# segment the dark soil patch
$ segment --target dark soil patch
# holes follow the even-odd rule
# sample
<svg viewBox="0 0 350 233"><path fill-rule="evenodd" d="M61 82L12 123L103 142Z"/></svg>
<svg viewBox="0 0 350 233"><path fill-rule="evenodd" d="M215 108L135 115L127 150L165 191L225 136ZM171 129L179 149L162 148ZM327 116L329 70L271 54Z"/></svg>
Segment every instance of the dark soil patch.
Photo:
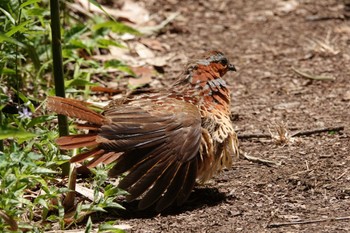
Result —
<svg viewBox="0 0 350 233"><path fill-rule="evenodd" d="M224 51L239 71L227 78L232 88L232 106L235 128L239 134L246 133L269 133L269 128L274 133L275 126L283 123L286 130L295 131L324 127L345 126L344 130L340 132L321 133L309 136L298 137L281 144L271 139L249 139L240 141L240 148L248 154L265 159L281 162L283 165L270 167L242 159L236 162L232 168L223 172L204 187L198 187L193 193L189 201L180 209L160 215L128 216L118 223L132 225L131 232L350 232L350 220L286 226L275 228L267 228L270 223L308 220L350 216L350 81L350 21L344 17L345 11L342 1L329 0L311 1L307 0L299 1L260 0L256 1L235 0L229 1L211 0L207 1L177 0L144 0L146 6L160 18L176 11L181 12L180 16L157 37L161 42L170 45L171 51L188 56L213 48ZM321 81L306 79L293 72L292 67L315 74L334 77L335 81ZM165 80L175 77L183 64L175 63L165 68Z"/></svg>

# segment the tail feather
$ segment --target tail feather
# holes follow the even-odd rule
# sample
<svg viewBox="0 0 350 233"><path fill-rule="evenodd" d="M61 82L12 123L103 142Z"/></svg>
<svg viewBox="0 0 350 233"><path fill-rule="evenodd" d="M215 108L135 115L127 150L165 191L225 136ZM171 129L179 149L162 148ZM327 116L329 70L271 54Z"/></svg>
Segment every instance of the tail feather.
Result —
<svg viewBox="0 0 350 233"><path fill-rule="evenodd" d="M123 153L117 153L113 154L106 158L105 159L103 162L106 164L109 164L116 161L122 154Z"/></svg>
<svg viewBox="0 0 350 233"><path fill-rule="evenodd" d="M101 155L94 155L94 159L88 162L86 166L89 168L91 168L95 167L99 164L104 163L104 164L108 164L115 161L122 153L110 152L106 152Z"/></svg>
<svg viewBox="0 0 350 233"><path fill-rule="evenodd" d="M86 159L90 157L100 156L104 154L105 152L105 151L97 147L89 151L82 153L79 154L71 158L70 161L72 163L80 162L85 160Z"/></svg>
<svg viewBox="0 0 350 233"><path fill-rule="evenodd" d="M57 139L56 142L60 147L62 149L73 149L85 147L97 146L99 144L96 141L97 134L95 133L93 134L86 134L76 135L64 136Z"/></svg>
<svg viewBox="0 0 350 233"><path fill-rule="evenodd" d="M86 123L82 124L78 123L80 124L75 124L75 128L78 129L82 129L87 130L96 131L100 130L100 126L99 125Z"/></svg>
<svg viewBox="0 0 350 233"><path fill-rule="evenodd" d="M105 120L104 116L101 115L88 108L89 104L84 102L71 99L67 99L59 97L48 97L47 104L48 109L57 113L68 116L68 117L77 118L87 122L82 124L77 124L77 129L83 129L91 131L86 134L64 136L57 139L56 142L61 149L73 149L85 147L93 147L89 151L79 154L71 158L70 163L81 162L89 158L93 158L87 163L87 167L94 167L101 162L105 163L109 163L114 161L119 157L119 153L105 151L99 147L99 143L96 139L99 131Z"/></svg>
<svg viewBox="0 0 350 233"><path fill-rule="evenodd" d="M118 159L119 157L122 153L110 152L104 150L99 148L100 147L97 147L83 153L81 153L71 158L70 161L72 163L80 162L84 161L89 158L93 158L85 165L88 168L92 168L97 166L97 165L102 163L107 164L111 163Z"/></svg>
<svg viewBox="0 0 350 233"><path fill-rule="evenodd" d="M101 115L88 108L84 102L75 100L58 97L48 97L47 103L47 107L48 109L57 113L71 117L77 118L81 120L85 120L85 121L99 125L101 125L104 121L104 117Z"/></svg>

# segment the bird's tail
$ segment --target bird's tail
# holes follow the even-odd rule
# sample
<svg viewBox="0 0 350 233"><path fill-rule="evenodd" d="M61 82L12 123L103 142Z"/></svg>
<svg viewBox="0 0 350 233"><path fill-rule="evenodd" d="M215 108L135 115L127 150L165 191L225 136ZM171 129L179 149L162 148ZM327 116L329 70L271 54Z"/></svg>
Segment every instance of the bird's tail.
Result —
<svg viewBox="0 0 350 233"><path fill-rule="evenodd" d="M104 120L103 116L88 108L88 103L83 102L81 101L59 97L52 97L52 96L47 98L47 108L50 110L59 114L65 115L69 117L76 118L83 120L96 125L101 126Z"/></svg>
<svg viewBox="0 0 350 233"><path fill-rule="evenodd" d="M80 120L86 121L86 123L76 125L80 129L85 129L89 130L89 133L76 135L64 136L57 139L56 142L61 149L73 149L85 147L89 147L91 149L89 151L79 154L71 158L70 162L79 162L83 161L88 158L93 157L86 166L93 167L102 162L107 163L113 162L119 155L118 153L110 152L104 150L99 147L99 143L97 139L98 135L98 131L103 124L105 119L102 115L88 108L89 104L88 103L76 100L63 98L59 97L48 97L47 103L47 107L49 110L72 118L76 118Z"/></svg>

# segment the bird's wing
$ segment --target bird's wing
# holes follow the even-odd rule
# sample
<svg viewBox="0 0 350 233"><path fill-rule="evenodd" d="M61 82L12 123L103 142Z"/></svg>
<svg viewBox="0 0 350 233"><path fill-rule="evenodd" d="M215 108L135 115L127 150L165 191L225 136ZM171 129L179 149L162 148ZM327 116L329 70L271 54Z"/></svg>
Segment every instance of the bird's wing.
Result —
<svg viewBox="0 0 350 233"><path fill-rule="evenodd" d="M120 152L124 152L118 159L116 165L110 170L109 175L113 177L117 176L127 171L128 173L125 178L120 182L119 187L126 190L130 193L128 200L133 200L143 195L139 204L140 209L144 209L156 203L156 210L161 211L175 201L180 204L187 199L195 183L197 172L198 155L201 141L201 117L197 106L175 99L149 100L136 100L124 105L123 104L105 111L104 115L109 123L102 126L99 135L97 139L100 144L100 148L110 151Z"/></svg>

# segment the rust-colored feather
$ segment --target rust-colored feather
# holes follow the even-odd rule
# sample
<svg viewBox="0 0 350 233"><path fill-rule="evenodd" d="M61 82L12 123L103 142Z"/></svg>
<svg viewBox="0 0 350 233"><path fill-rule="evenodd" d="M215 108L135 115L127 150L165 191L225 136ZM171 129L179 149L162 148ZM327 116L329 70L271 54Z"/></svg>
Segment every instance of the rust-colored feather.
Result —
<svg viewBox="0 0 350 233"><path fill-rule="evenodd" d="M56 142L62 149L73 149L85 147L96 146L99 144L96 141L97 134L95 133L92 134L86 134L78 135L64 136L57 139Z"/></svg>
<svg viewBox="0 0 350 233"><path fill-rule="evenodd" d="M83 129L93 131L99 131L100 129L100 125L86 123L84 124L77 124L75 125L76 129Z"/></svg>
<svg viewBox="0 0 350 233"><path fill-rule="evenodd" d="M104 153L100 155L97 156L97 154L93 155L94 158L87 163L86 165L88 168L92 168L97 166L97 165L102 163L107 164L108 164L116 160L121 154L122 153L109 152L108 153Z"/></svg>
<svg viewBox="0 0 350 233"><path fill-rule="evenodd" d="M98 157L104 154L105 152L105 151L97 147L93 149L83 153L76 155L70 159L71 164L72 163L84 161L86 159L90 157L94 157L94 156Z"/></svg>
<svg viewBox="0 0 350 233"><path fill-rule="evenodd" d="M47 107L48 109L57 113L71 117L77 118L81 120L87 121L98 125L102 125L104 118L103 116L93 111L86 107L86 103L84 106L83 102L75 100L58 97L54 97L50 96L47 100Z"/></svg>

